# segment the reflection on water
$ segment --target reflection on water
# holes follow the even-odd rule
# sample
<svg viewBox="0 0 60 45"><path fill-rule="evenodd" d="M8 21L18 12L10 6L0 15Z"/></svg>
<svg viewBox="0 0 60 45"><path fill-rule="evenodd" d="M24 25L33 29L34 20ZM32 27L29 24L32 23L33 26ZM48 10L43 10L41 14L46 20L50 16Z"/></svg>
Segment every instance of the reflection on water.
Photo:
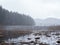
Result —
<svg viewBox="0 0 60 45"><path fill-rule="evenodd" d="M60 32L53 32L45 34L44 35L42 31L42 34L39 33L41 32L37 33L32 33L29 35L22 36L14 39L7 39L9 40L5 42L12 42L16 43L23 42L27 42L34 41L35 43L36 40L34 40L38 37L41 38L37 40L37 42L40 43L46 43L52 45L56 45L57 44L56 41L58 41L60 38L59 39L60 35Z"/></svg>

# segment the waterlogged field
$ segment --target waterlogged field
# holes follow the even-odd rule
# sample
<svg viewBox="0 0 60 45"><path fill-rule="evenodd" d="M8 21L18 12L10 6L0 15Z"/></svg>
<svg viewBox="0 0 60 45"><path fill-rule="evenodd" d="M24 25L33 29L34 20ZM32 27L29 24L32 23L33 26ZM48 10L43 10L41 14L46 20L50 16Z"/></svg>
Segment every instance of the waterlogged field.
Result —
<svg viewBox="0 0 60 45"><path fill-rule="evenodd" d="M35 31L35 32L32 33L28 35L21 36L17 38L9 39L5 41L6 43L17 43L15 45L23 45L21 43L29 43L30 45L33 45L34 44L34 45L37 44L37 45L60 45L60 31L38 31L38 32ZM33 44L30 44L30 43L33 43ZM24 45L27 45L27 44L24 44ZM34 43L35 43L35 44Z"/></svg>

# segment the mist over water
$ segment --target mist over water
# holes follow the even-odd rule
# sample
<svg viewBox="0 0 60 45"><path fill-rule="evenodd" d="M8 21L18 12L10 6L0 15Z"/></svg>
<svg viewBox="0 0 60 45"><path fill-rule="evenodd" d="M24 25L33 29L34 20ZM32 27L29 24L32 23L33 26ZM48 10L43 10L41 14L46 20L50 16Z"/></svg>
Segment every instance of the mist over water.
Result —
<svg viewBox="0 0 60 45"><path fill-rule="evenodd" d="M60 0L0 0L0 45L11 45L13 43L15 45L22 45L22 43L29 43L31 45L31 43L35 44L44 45L60 45Z"/></svg>

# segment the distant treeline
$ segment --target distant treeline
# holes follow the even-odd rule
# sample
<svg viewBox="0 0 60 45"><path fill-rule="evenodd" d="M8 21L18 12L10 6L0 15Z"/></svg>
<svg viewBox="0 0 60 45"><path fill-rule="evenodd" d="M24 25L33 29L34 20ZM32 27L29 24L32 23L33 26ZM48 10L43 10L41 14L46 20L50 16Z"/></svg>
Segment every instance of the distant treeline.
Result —
<svg viewBox="0 0 60 45"><path fill-rule="evenodd" d="M28 25L26 26L30 25L31 26L35 24L34 20L29 16L22 14L17 13L19 12L14 12L6 10L7 9L2 8L2 6L0 6L0 25Z"/></svg>
<svg viewBox="0 0 60 45"><path fill-rule="evenodd" d="M57 30L55 31L60 30L60 25L56 26L50 26L49 25L48 30Z"/></svg>

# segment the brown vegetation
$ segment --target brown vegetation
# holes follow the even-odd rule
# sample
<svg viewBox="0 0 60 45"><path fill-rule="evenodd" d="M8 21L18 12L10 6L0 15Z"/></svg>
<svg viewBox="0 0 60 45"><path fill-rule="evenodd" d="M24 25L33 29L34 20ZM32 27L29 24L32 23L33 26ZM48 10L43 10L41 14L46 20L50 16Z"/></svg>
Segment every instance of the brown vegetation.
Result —
<svg viewBox="0 0 60 45"><path fill-rule="evenodd" d="M0 43L4 41L5 40L6 40L10 38L10 39L13 38L18 38L16 37L27 35L31 33L33 31L24 30L26 31L22 30L0 30Z"/></svg>
<svg viewBox="0 0 60 45"><path fill-rule="evenodd" d="M50 26L49 25L48 30L60 30L60 25L58 26Z"/></svg>

